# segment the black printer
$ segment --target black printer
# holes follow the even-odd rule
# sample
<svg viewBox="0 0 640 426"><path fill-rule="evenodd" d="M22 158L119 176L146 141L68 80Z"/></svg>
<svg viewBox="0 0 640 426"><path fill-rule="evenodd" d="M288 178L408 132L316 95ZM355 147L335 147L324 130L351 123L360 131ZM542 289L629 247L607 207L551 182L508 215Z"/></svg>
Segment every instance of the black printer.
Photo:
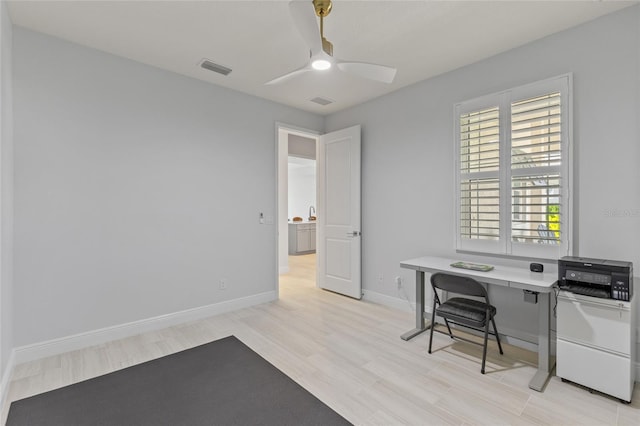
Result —
<svg viewBox="0 0 640 426"><path fill-rule="evenodd" d="M558 282L560 289L588 296L626 301L630 301L633 295L633 262L607 260L567 256L558 260Z"/></svg>

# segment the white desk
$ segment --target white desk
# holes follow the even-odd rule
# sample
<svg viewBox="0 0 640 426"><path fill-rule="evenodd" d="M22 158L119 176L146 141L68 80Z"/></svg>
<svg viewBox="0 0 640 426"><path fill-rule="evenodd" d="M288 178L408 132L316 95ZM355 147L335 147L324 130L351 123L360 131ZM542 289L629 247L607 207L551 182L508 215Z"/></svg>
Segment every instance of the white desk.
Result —
<svg viewBox="0 0 640 426"><path fill-rule="evenodd" d="M416 327L400 336L404 340L408 340L429 329L430 325L425 323L425 273L445 272L456 275L471 277L481 282L498 286L527 290L538 293L538 370L530 382L528 387L541 392L549 377L553 367L550 357L550 295L557 280L557 272L535 273L523 268L496 266L492 271L484 272L451 267L450 264L462 260L428 256L403 261L399 264L403 268L416 270Z"/></svg>

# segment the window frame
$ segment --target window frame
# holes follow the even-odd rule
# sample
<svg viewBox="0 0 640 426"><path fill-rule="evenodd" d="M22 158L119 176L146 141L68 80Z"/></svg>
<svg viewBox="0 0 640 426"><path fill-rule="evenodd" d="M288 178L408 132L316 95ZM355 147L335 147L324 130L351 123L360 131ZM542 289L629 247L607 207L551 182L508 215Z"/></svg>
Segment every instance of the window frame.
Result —
<svg viewBox="0 0 640 426"><path fill-rule="evenodd" d="M454 104L454 175L455 213L454 232L455 248L457 252L464 252L544 259L555 259L573 253L573 196L573 87L572 74L569 73ZM562 236L560 244L538 244L512 241L511 229L512 221L511 118L511 104L515 102L548 94L560 91L561 103L561 155L562 161L560 167L561 192L560 196ZM499 112L499 123L500 159L498 172L500 189L499 215L500 221L498 240L470 239L461 237L461 191L462 175L460 167L461 153L460 116L464 114L498 106ZM516 171L515 176L524 174Z"/></svg>

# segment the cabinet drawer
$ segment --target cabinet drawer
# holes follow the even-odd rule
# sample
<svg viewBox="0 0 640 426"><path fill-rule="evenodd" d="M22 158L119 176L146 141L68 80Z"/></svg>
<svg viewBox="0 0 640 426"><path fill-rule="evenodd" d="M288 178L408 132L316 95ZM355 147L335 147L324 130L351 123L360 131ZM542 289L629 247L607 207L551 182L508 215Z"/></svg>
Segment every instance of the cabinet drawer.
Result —
<svg viewBox="0 0 640 426"><path fill-rule="evenodd" d="M557 316L557 337L577 343L583 343L589 346L599 347L609 351L617 352L628 356L631 352L631 337L630 310L626 304L617 305L610 303L606 304L595 301L577 300L561 295L558 297Z"/></svg>
<svg viewBox="0 0 640 426"><path fill-rule="evenodd" d="M558 339L557 344L556 372L557 376L630 402L633 389L634 377L632 373L632 364L629 358L617 355Z"/></svg>

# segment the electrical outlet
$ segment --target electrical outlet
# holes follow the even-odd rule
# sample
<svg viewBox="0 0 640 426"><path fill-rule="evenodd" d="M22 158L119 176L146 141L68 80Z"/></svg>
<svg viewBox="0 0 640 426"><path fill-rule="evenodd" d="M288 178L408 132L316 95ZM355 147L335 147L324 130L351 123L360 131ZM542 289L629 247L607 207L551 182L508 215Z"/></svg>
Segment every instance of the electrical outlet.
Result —
<svg viewBox="0 0 640 426"><path fill-rule="evenodd" d="M220 280L219 285L219 289L221 290L225 290L227 287L227 279L223 279L225 278L221 279Z"/></svg>
<svg viewBox="0 0 640 426"><path fill-rule="evenodd" d="M381 284L384 280L384 276L383 273L379 273L378 278L378 280Z"/></svg>
<svg viewBox="0 0 640 426"><path fill-rule="evenodd" d="M402 278L400 276L396 276L395 278L395 282L397 286L397 289L401 289L402 287Z"/></svg>

